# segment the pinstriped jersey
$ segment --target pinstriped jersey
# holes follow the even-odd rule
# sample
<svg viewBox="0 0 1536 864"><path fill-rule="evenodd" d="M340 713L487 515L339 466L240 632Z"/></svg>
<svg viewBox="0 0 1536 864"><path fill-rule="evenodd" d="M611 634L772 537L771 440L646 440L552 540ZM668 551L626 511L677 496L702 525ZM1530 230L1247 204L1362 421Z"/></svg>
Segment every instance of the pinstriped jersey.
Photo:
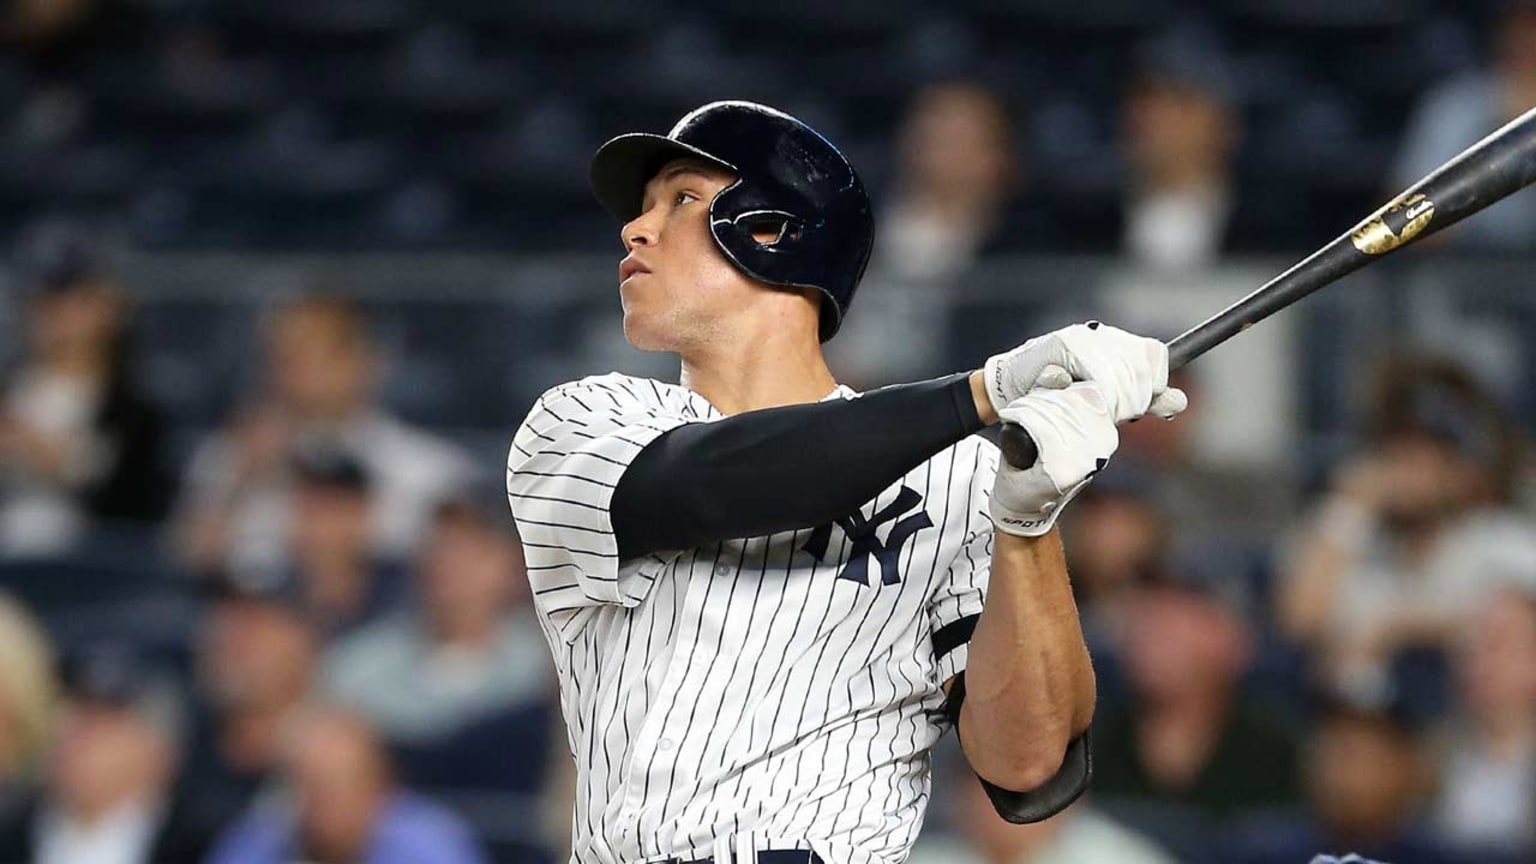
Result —
<svg viewBox="0 0 1536 864"><path fill-rule="evenodd" d="M941 452L891 484L859 510L827 525L620 560L609 514L610 499L629 462L653 439L682 424L710 422L722 416L702 397L676 385L612 374L558 386L542 395L513 438L507 484L541 624L553 654L577 777L572 860L584 864L634 864L672 857L726 859L754 848L810 848L831 864L896 864L903 861L921 826L929 794L929 749L945 730L942 684L965 667L968 641L982 607L990 569L992 526L985 509L998 459L995 446L975 435ZM841 388L828 398L858 398Z"/></svg>

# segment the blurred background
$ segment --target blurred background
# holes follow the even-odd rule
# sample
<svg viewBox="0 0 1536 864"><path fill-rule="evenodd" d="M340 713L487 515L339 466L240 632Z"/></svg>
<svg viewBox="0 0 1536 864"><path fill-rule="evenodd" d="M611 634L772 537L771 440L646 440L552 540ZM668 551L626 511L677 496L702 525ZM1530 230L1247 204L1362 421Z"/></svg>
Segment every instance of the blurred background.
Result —
<svg viewBox="0 0 1536 864"><path fill-rule="evenodd" d="M0 4L0 755L0 862L563 862L569 764L547 649L532 619L520 551L500 488L509 436L539 392L564 380L612 369L671 378L676 362L623 344L615 292L618 231L585 191L585 162L602 139L626 130L660 130L711 98L757 98L802 116L843 145L872 187L880 220L874 261L832 355L838 377L861 388L975 367L991 352L1087 316L1168 338L1256 286L1536 100L1536 3L1505 0L859 0L740 3L604 0L12 0ZM997 820L953 751L940 752L920 864L1063 862L1304 862L1316 851L1361 851L1396 862L1531 861L1536 854L1536 539L1526 445L1536 413L1536 193L1528 191L1242 335L1180 376L1194 406L1178 423L1127 426L1119 455L1064 521L1078 599L1100 677L1095 790L1059 818L1021 829Z"/></svg>

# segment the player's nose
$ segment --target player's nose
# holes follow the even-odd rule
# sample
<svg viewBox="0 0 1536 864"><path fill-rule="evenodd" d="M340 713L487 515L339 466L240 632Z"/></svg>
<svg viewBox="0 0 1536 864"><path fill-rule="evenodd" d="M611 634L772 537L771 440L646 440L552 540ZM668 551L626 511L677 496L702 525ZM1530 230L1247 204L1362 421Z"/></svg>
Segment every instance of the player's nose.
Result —
<svg viewBox="0 0 1536 864"><path fill-rule="evenodd" d="M652 220L648 220L646 214L642 214L625 224L621 230L621 238L627 250L640 246L653 246L656 241L656 232Z"/></svg>

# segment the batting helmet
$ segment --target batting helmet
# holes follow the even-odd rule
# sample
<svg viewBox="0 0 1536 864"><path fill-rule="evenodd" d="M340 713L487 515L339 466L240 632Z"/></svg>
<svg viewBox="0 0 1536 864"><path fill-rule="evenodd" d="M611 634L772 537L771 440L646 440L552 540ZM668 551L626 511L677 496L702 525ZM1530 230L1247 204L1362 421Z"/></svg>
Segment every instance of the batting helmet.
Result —
<svg viewBox="0 0 1536 864"><path fill-rule="evenodd" d="M666 136L643 133L626 134L610 140L597 151L590 166L590 183L601 204L626 223L640 215L644 186L668 161L689 157L734 173L737 180L714 197L709 206L710 231L724 255L746 274L772 285L815 288L821 290L820 340L825 342L837 332L870 257L874 228L869 198L853 167L834 145L802 121L769 107L741 100L710 103L685 115ZM775 239L761 243L753 235L773 231Z"/></svg>

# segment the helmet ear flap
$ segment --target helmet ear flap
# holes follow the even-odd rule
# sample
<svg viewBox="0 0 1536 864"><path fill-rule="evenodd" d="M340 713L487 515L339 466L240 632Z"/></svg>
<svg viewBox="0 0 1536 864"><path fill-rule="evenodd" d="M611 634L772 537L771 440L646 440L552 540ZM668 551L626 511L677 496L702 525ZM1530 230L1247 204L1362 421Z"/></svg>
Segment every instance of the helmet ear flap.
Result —
<svg viewBox="0 0 1536 864"><path fill-rule="evenodd" d="M824 284L826 273L823 262L834 259L841 250L828 245L838 241L825 230L829 220L813 204L782 195L774 197L757 184L740 179L716 194L710 205L710 229L718 247L742 271L768 284L791 288L816 287L822 294L819 335L823 343L836 333L859 276L852 276L841 295ZM864 235L858 269L861 274L869 252L869 237ZM867 220L867 202L859 213ZM807 213L793 212L804 207Z"/></svg>
<svg viewBox="0 0 1536 864"><path fill-rule="evenodd" d="M771 206L750 183L739 180L715 195L710 208L711 232L717 244L739 268L756 278L771 284L792 284L792 280L779 279L775 262L790 263L805 253L793 243L804 234L804 219L789 211Z"/></svg>

